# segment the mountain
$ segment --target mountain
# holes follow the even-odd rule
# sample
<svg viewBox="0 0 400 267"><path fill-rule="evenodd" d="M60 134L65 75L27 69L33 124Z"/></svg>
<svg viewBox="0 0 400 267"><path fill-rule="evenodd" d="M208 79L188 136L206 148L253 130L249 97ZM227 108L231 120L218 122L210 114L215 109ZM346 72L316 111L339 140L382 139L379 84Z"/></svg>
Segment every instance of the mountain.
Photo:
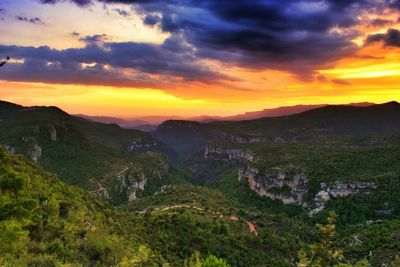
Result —
<svg viewBox="0 0 400 267"><path fill-rule="evenodd" d="M368 266L357 262L364 259L372 266L397 266L400 240L400 200L397 195L400 190L400 103L393 102L365 107L343 106L326 106L292 115L243 121L228 121L205 123L193 121L168 121L161 124L153 135L132 129L124 129L115 124L106 124L70 115L55 107L25 107L0 101L0 226L0 266L260 266L293 267L311 257L325 257L335 250L344 257L331 259L333 263L351 267Z"/></svg>
<svg viewBox="0 0 400 267"><path fill-rule="evenodd" d="M124 128L129 128L136 129L148 132L152 132L156 130L157 126L163 122L169 120L187 120L208 123L206 122L221 121L234 121L249 120L267 117L276 117L296 114L313 109L328 106L328 104L321 104L317 105L305 105L285 106L276 108L266 109L259 111L248 112L241 114L230 116L214 116L208 115L191 117L171 116L150 116L136 117L128 119L124 119L120 118L103 116L90 116L81 114L75 115L78 117L85 118L90 120L108 124L114 123ZM365 102L344 104L341 106L350 106L365 107L373 105L373 103Z"/></svg>
<svg viewBox="0 0 400 267"><path fill-rule="evenodd" d="M174 171L170 168L167 155L168 149L162 144L154 139L150 134L131 129L124 129L115 124L104 124L77 117L71 116L57 107L25 107L8 103L2 102L0 106L0 144L5 145L12 154L22 154L34 162L58 175L61 180L73 185L78 185L87 190L94 191L112 200L116 203L121 203L144 193L150 188L155 189L174 177Z"/></svg>
<svg viewBox="0 0 400 267"><path fill-rule="evenodd" d="M115 117L101 116L90 116L82 114L78 114L74 116L94 121L99 122L106 124L116 124L123 128L131 129L135 129L146 132L153 132L157 127L161 123L169 119L184 119L183 117L175 116L149 116L137 117L126 119L119 118Z"/></svg>
<svg viewBox="0 0 400 267"><path fill-rule="evenodd" d="M207 123L203 123L191 121L166 121L159 126L154 136L178 152L183 154L197 149L203 146L210 140L224 140L243 139L243 143L248 139L257 138L273 140L274 139L310 139L321 138L329 136L335 136L361 134L372 134L400 132L400 104L396 102L384 103L370 106L352 106L332 105L319 108L288 116L260 118L255 120L235 121L220 121Z"/></svg>
<svg viewBox="0 0 400 267"><path fill-rule="evenodd" d="M300 248L320 239L313 226L314 222L302 222L300 217L288 217L285 213L273 214L228 197L218 190L199 186L189 185L170 186L154 195L143 198L123 209L114 209L107 202L76 187L67 185L60 181L56 177L21 157L9 155L5 150L0 148L0 252L0 265L5 266L191 266L216 266L220 267L235 266L274 266L278 267L295 266ZM370 259L374 267L393 262L398 249L396 244L400 220L392 220L355 226L348 230L339 230L334 244L335 248L346 248L346 257L351 261L356 261L372 252ZM359 242L354 246L354 235ZM253 201L258 198L252 196Z"/></svg>
<svg viewBox="0 0 400 267"><path fill-rule="evenodd" d="M182 265L185 257L190 258L192 251L190 247L181 242L175 245L178 250L172 251L175 223L191 225L195 216L184 216L177 220L175 211L168 211L159 214L155 213L142 214L115 210L105 201L92 196L81 189L63 184L54 176L40 169L36 166L20 157L10 156L0 148L0 196L1 200L0 209L0 265L5 266L165 266L169 264L176 266ZM233 232L228 221L226 225L224 221L213 222L211 217L204 216L204 221L197 227L190 227L191 231L201 231L200 226L205 226L203 236L218 244L220 238L212 238L210 234L212 229L222 223L232 235L231 241L227 241L224 247L235 250L233 241L251 234ZM179 231L183 233L189 229L183 228ZM159 234L162 230L164 234L163 239ZM203 252L202 244L198 244Z"/></svg>
<svg viewBox="0 0 400 267"><path fill-rule="evenodd" d="M137 119L138 120L128 120L114 117L102 116L89 116L81 114L76 114L78 115L74 115L74 116L83 118L89 120L98 122L106 124L116 124L124 128L133 128L133 126L137 125L146 124L146 121Z"/></svg>
<svg viewBox="0 0 400 267"><path fill-rule="evenodd" d="M304 112L310 110L323 107L330 106L327 104L321 104L317 105L305 105L285 106L276 108L266 109L259 111L249 112L232 116L227 116L217 120L227 120L232 121L249 120L261 118L266 117L277 117L291 115ZM340 105L343 106L348 106L365 107L373 105L373 103L366 102L354 103Z"/></svg>
<svg viewBox="0 0 400 267"><path fill-rule="evenodd" d="M375 256L368 258L372 266L390 265L390 261L378 255L384 251L377 247L377 238L388 224L394 224L392 230L399 234L400 202L396 196L400 190L400 153L400 104L395 101L383 104L368 106L352 106L330 105L288 116L260 118L255 120L235 121L221 121L206 123L191 121L167 121L159 126L154 136L175 150L179 156L176 165L188 173L187 179L194 184L204 185L221 191L226 195L248 207L252 206L272 214L282 213L302 220L319 220L331 212L336 213L340 239L345 243L350 244L362 232L361 236L369 235L376 240L370 242L365 239L357 241L357 245L349 245L346 249L347 255L367 257L366 243L371 244L371 249L376 251ZM367 222L381 222L386 225L381 227L376 225L371 228L366 226ZM357 226L365 227L370 230L352 232ZM390 255L394 255L398 249L391 247Z"/></svg>

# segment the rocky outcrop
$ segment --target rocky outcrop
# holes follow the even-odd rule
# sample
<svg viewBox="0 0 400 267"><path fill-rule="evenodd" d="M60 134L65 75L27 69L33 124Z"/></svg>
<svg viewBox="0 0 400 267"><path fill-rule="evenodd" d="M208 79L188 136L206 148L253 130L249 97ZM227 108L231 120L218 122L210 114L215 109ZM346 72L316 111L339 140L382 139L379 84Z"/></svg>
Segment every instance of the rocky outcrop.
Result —
<svg viewBox="0 0 400 267"><path fill-rule="evenodd" d="M127 169L127 170L116 175L113 179L116 183L116 190L120 192L125 192L126 196L129 201L131 201L135 200L139 191L144 191L145 187L147 183L147 178L144 172L139 168L132 167L132 168Z"/></svg>
<svg viewBox="0 0 400 267"><path fill-rule="evenodd" d="M252 143L265 142L266 140L266 138L265 137L257 136L226 136L225 139L227 139L230 141L238 143Z"/></svg>
<svg viewBox="0 0 400 267"><path fill-rule="evenodd" d="M49 124L49 132L51 141L55 142L57 139L57 133L56 129L53 124Z"/></svg>
<svg viewBox="0 0 400 267"><path fill-rule="evenodd" d="M211 146L206 146L204 152L204 158L206 159L210 159L228 161L246 162L250 162L254 161L254 154L250 150L237 148L226 148Z"/></svg>
<svg viewBox="0 0 400 267"><path fill-rule="evenodd" d="M259 195L267 197L271 199L277 199L286 204L305 205L303 201L305 195L308 191L308 178L301 172L292 172L294 171L286 172L278 169L272 170L268 170L264 172L260 172L257 168L241 168L238 172L238 177L239 181L244 181L248 183L249 187Z"/></svg>
<svg viewBox="0 0 400 267"><path fill-rule="evenodd" d="M367 182L353 181L347 182L337 181L333 184L329 186L325 183L321 183L321 189L324 190L329 193L330 196L335 198L336 197L345 197L351 195L358 195L369 194L371 189L375 189L378 187L372 182Z"/></svg>
<svg viewBox="0 0 400 267"><path fill-rule="evenodd" d="M133 202L145 189L149 182L149 181L153 182L162 180L165 176L169 169L169 164L165 161L160 159L158 162L153 162L152 167L148 169L134 165L127 166L122 170L112 176L108 178L104 181L104 190L101 191L104 198L104 191L108 199L115 201L118 200L120 204L126 201Z"/></svg>
<svg viewBox="0 0 400 267"><path fill-rule="evenodd" d="M278 137L273 137L272 140L274 143L288 143L288 142L292 143L297 141L297 137L284 137L276 136Z"/></svg>
<svg viewBox="0 0 400 267"><path fill-rule="evenodd" d="M134 138L126 147L127 151L131 152L134 151L146 149L147 150L151 148L155 147L158 145L156 141L147 142L141 138Z"/></svg>
<svg viewBox="0 0 400 267"><path fill-rule="evenodd" d="M42 154L42 147L37 144L33 144L31 148L30 148L28 152L28 156L33 162L37 163L40 158L41 158Z"/></svg>
<svg viewBox="0 0 400 267"><path fill-rule="evenodd" d="M5 148L10 155L14 155L16 153L16 149L15 146L11 145L5 145Z"/></svg>
<svg viewBox="0 0 400 267"><path fill-rule="evenodd" d="M330 199L334 198L352 196L359 196L369 194L371 190L378 188L375 183L371 182L349 181L345 182L341 181L337 181L330 185L324 183L320 183L321 189L316 195L314 199L314 208L311 210L310 215L313 215L323 210Z"/></svg>

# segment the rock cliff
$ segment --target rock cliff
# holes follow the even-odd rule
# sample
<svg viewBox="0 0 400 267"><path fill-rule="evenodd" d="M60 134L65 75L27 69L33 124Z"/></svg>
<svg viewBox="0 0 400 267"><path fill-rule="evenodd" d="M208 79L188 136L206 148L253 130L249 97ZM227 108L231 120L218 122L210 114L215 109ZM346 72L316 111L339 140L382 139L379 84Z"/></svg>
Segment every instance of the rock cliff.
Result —
<svg viewBox="0 0 400 267"><path fill-rule="evenodd" d="M98 190L96 191L101 197L112 200L114 203L119 204L127 201L131 202L135 200L138 196L144 192L146 187L150 182L161 181L169 171L169 165L167 162L160 159L159 161L153 161L151 167L152 168L146 168L136 164L130 164L117 173L109 177L103 178L101 182L97 183L100 185Z"/></svg>
<svg viewBox="0 0 400 267"><path fill-rule="evenodd" d="M247 167L239 169L238 176L239 181L243 181L248 183L249 187L259 195L261 196L265 196L271 199L277 199L286 204L305 205L303 200L305 195L308 191L308 178L300 171L292 171L288 172L278 169L265 170L265 172L261 172L256 168Z"/></svg>
<svg viewBox="0 0 400 267"><path fill-rule="evenodd" d="M341 197L354 196L359 196L369 194L372 190L377 189L377 185L372 182L348 181L345 182L341 181L337 181L334 183L329 185L326 183L320 183L321 189L316 195L314 199L314 208L310 211L310 215L313 215L323 210L330 199Z"/></svg>
<svg viewBox="0 0 400 267"><path fill-rule="evenodd" d="M206 159L210 159L228 161L235 161L244 163L245 162L250 162L254 161L254 154L250 150L237 148L226 148L211 146L206 146L204 150L204 158Z"/></svg>

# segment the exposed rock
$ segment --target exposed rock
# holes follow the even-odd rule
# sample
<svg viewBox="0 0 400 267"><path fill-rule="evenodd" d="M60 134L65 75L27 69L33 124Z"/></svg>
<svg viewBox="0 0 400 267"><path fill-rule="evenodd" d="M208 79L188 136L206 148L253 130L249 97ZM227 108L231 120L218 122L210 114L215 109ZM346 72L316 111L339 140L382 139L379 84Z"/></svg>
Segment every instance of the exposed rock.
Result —
<svg viewBox="0 0 400 267"><path fill-rule="evenodd" d="M16 152L15 146L11 145L5 145L5 148L9 154L14 155Z"/></svg>
<svg viewBox="0 0 400 267"><path fill-rule="evenodd" d="M277 199L286 204L304 205L303 200L304 196L308 191L307 182L308 184L308 179L303 173L299 172L292 174L288 174L280 170L268 170L261 174L257 168L249 168L245 169L241 168L238 173L238 177L239 181L247 181L251 189L261 196L265 196L271 199Z"/></svg>
<svg viewBox="0 0 400 267"><path fill-rule="evenodd" d="M266 140L266 138L265 137L255 136L225 136L224 140L225 139L227 139L230 141L240 143L250 143L265 142Z"/></svg>
<svg viewBox="0 0 400 267"><path fill-rule="evenodd" d="M371 189L375 189L378 187L372 182L361 182L357 181L347 182L337 181L331 186L327 186L326 184L322 183L321 185L321 189L325 189L329 194L330 196L335 197L345 197L350 195L354 195L369 194Z"/></svg>
<svg viewBox="0 0 400 267"><path fill-rule="evenodd" d="M155 147L158 145L157 142L153 141L151 142L147 142L141 138L135 138L128 144L126 149L130 152L137 150L148 149Z"/></svg>
<svg viewBox="0 0 400 267"><path fill-rule="evenodd" d="M283 138L279 137L275 137L274 139L274 143L285 143L285 140Z"/></svg>
<svg viewBox="0 0 400 267"><path fill-rule="evenodd" d="M42 154L42 149L38 144L34 144L30 149L28 152L28 155L30 159L36 163L37 163L40 158Z"/></svg>
<svg viewBox="0 0 400 267"><path fill-rule="evenodd" d="M133 191L129 193L128 197L128 201L131 202L135 200L136 200L137 196L136 198L136 191Z"/></svg>
<svg viewBox="0 0 400 267"><path fill-rule="evenodd" d="M324 191L321 191L317 193L314 199L315 203L315 208L310 211L310 216L314 215L318 213L324 209L326 204L330 199L331 198L328 192Z"/></svg>
<svg viewBox="0 0 400 267"><path fill-rule="evenodd" d="M232 148L225 148L210 146L206 146L205 148L204 155L205 159L209 159L211 158L217 160L231 161L246 162L252 162L254 159L254 155L251 151L246 149Z"/></svg>
<svg viewBox="0 0 400 267"><path fill-rule="evenodd" d="M55 128L52 124L49 124L49 128L50 138L53 142L57 140L57 132Z"/></svg>
<svg viewBox="0 0 400 267"><path fill-rule="evenodd" d="M341 181L337 181L331 185L327 185L326 183L321 183L321 191L317 193L314 199L315 205L314 209L311 210L310 214L311 216L321 211L325 208L326 204L330 199L340 197L354 196L358 196L362 195L369 194L371 189L376 189L377 187L375 183L371 182L350 181L346 182Z"/></svg>

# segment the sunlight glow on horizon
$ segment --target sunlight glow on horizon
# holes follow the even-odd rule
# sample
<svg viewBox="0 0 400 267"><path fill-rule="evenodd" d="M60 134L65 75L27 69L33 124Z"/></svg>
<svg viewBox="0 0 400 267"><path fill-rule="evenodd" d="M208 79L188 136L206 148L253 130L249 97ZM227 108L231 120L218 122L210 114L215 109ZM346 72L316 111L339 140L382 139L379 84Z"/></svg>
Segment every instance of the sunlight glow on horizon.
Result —
<svg viewBox="0 0 400 267"><path fill-rule="evenodd" d="M54 105L74 114L101 115L123 117L158 115L198 116L205 115L224 116L283 106L303 104L346 104L352 102L367 102L381 103L391 101L400 101L400 46L386 44L386 36L370 43L366 39L372 35L385 35L389 29L400 29L400 17L397 11L385 9L378 13L357 13L357 24L350 27L331 26L320 45L331 42L329 34L346 36L350 49L337 57L331 57L331 51L318 58L305 59L295 53L303 51L314 53L314 47L296 50L313 31L292 31L288 39L282 38L283 42L294 39L296 46L288 46L295 52L290 51L288 59L284 56L276 55L277 61L259 66L250 59L247 54L235 54L235 49L218 50L218 55L211 54L210 47L200 47L203 43L224 41L212 36L189 43L192 31L188 32L188 39L179 39L183 30L166 30L144 22L145 13L131 5L110 3L106 4L94 1L92 5L82 7L67 1L46 5L30 0L1 0L0 7L8 10L0 13L0 46L7 47L0 51L0 60L8 53L8 46L18 46L33 50L38 47L47 46L54 50L36 51L32 58L25 59L26 50L15 56L5 65L4 70L15 70L16 76L0 79L0 99L25 105ZM324 2L304 2L287 7L286 11L308 15L329 10L329 5ZM108 43L117 43L119 51L108 54L108 48L102 41L97 48L79 39L106 33ZM190 15L199 21L211 11L195 6L173 11L185 13L180 18L185 24ZM247 30L234 20L233 25L212 18L204 23L210 25L221 23L221 28ZM55 68L47 71L43 80L31 74L31 68L24 69L25 64L37 68L50 66ZM17 20L15 16L40 17L44 23L38 24ZM75 62L70 62L69 48L88 48L81 54L74 50ZM238 37L238 49L248 44L244 41ZM48 55L41 66L39 62L42 52ZM130 15L122 16L115 9L126 11ZM58 74L64 67L70 75ZM274 61L275 54L266 58ZM130 51L135 50L137 54L131 56ZM67 80L64 76L79 78ZM82 54L87 57L80 62ZM171 28L175 21L172 15ZM25 76L17 76L25 71ZM126 45L134 43L136 47Z"/></svg>

